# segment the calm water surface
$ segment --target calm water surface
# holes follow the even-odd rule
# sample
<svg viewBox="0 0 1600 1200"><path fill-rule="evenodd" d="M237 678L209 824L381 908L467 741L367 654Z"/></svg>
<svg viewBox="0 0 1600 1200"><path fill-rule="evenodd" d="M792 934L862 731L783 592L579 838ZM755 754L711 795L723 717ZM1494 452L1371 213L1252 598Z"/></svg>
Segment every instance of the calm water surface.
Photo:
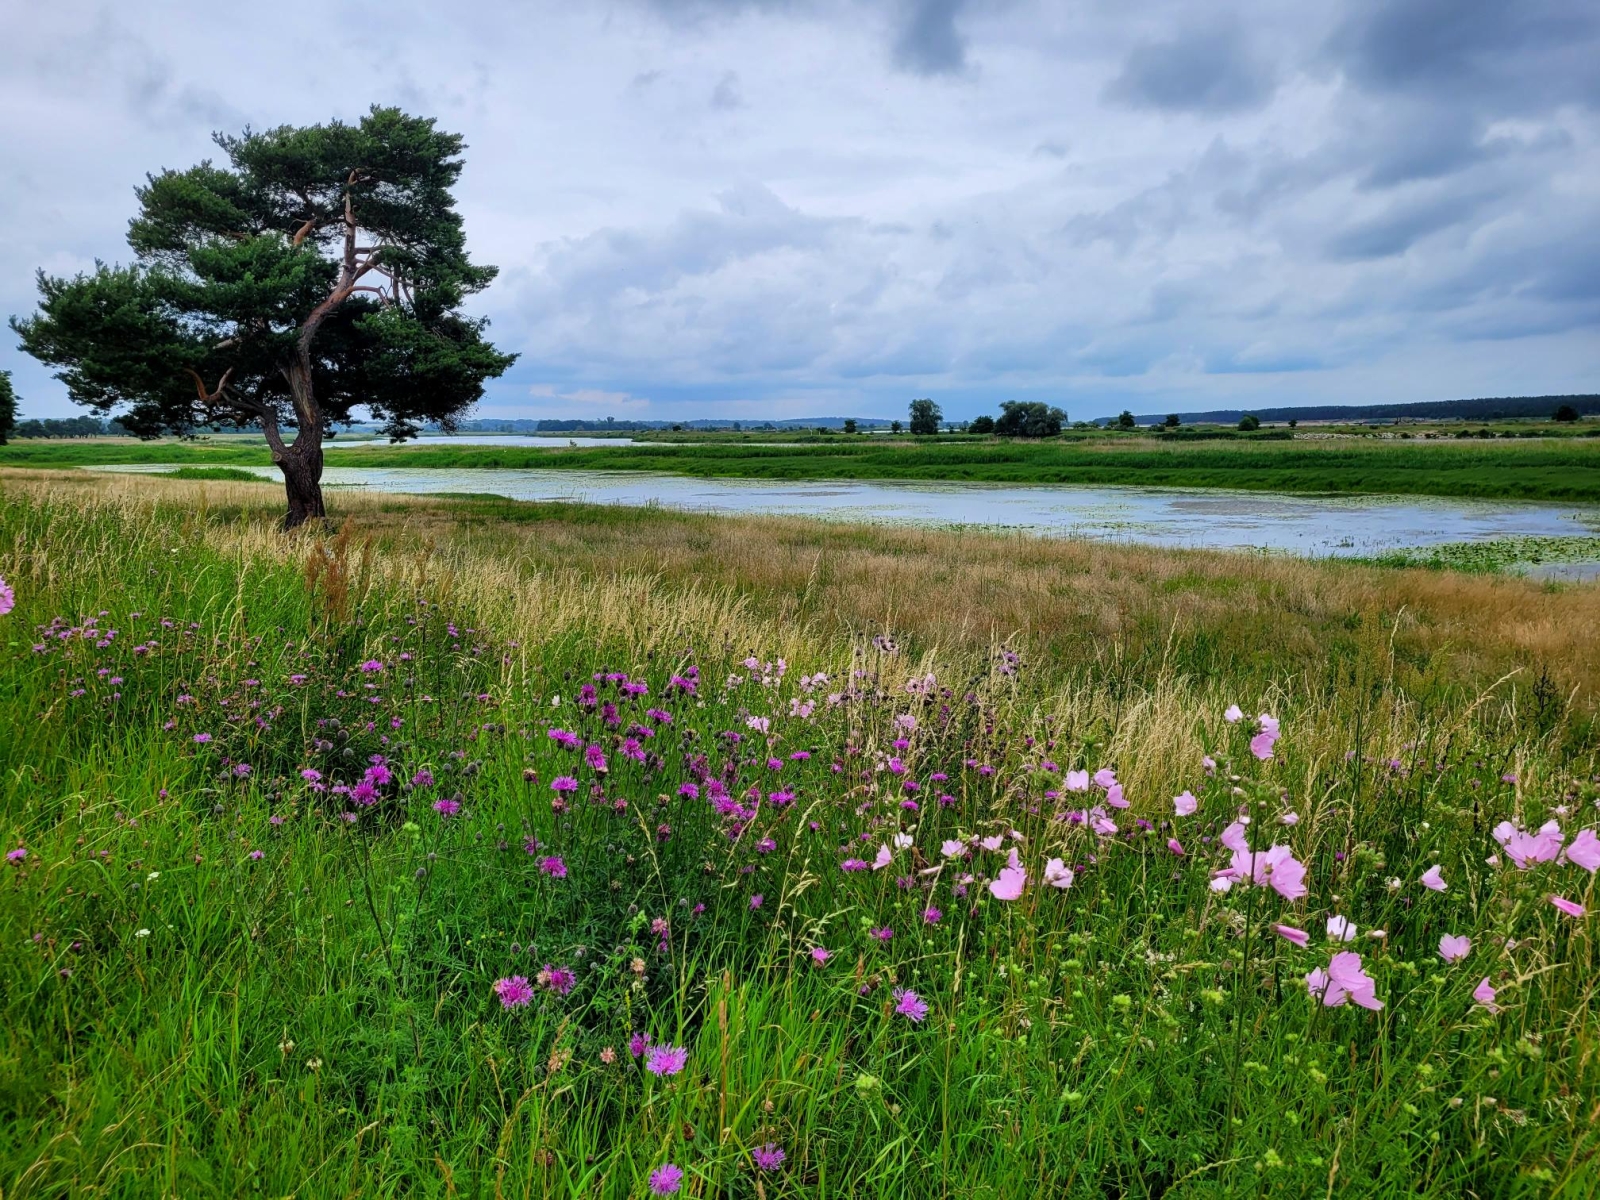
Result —
<svg viewBox="0 0 1600 1200"><path fill-rule="evenodd" d="M565 448L575 444L580 447L605 446L630 446L636 444L634 439L625 436L592 437L580 435L545 434L537 435L465 433L453 435L423 434L404 444L411 445L483 445L522 446L534 448ZM384 437L364 438L352 435L344 435L335 443L328 443L336 448L387 447L392 444Z"/></svg>
<svg viewBox="0 0 1600 1200"><path fill-rule="evenodd" d="M1600 508L1423 497L1324 497L1218 491L1121 487L1022 486L968 483L738 480L598 471L328 467L324 484L403 493L461 492L491 494L522 500L571 500L722 513L805 515L843 520L1012 529L1038 534L1133 541L1184 547L1267 549L1316 556L1365 555L1393 548L1514 536L1586 535L1600 532ZM108 469L139 471L171 470L171 466L143 465ZM273 467L242 468L270 479L280 478Z"/></svg>

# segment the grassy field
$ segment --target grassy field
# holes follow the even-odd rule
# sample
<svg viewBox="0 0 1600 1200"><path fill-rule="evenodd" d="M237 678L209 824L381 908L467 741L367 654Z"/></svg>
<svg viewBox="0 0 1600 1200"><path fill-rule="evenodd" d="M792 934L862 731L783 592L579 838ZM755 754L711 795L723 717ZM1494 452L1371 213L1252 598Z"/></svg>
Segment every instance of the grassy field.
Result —
<svg viewBox="0 0 1600 1200"><path fill-rule="evenodd" d="M1405 494L1584 502L1600 502L1600 439L1554 438L1475 441L1340 440L1299 438L1199 441L1108 435L1034 442L958 439L825 438L796 446L724 441L556 449L510 446L330 445L327 465L651 471L693 476L780 479L885 479L1228 488L1292 493ZM265 444L253 439L219 439L219 443L16 442L0 449L0 466L52 466L164 462L194 466L269 464Z"/></svg>
<svg viewBox="0 0 1600 1200"><path fill-rule="evenodd" d="M0 623L0 806L10 856L0 877L0 1174L4 1195L879 1196L1594 1195L1600 1089L1592 852L1600 742L1600 590L1444 572L571 505L350 496L338 532L283 538L272 485L0 471L0 572L17 596Z"/></svg>

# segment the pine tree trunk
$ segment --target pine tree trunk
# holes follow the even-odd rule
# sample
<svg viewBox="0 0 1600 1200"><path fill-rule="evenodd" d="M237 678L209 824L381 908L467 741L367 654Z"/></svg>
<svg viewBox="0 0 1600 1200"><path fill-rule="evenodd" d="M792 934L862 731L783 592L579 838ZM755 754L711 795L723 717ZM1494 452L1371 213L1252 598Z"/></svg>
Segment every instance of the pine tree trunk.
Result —
<svg viewBox="0 0 1600 1200"><path fill-rule="evenodd" d="M320 483L323 465L320 431L302 429L294 444L282 455L277 457L277 463L284 476L287 500L287 510L283 526L285 531L294 529L308 521L322 519L326 515Z"/></svg>

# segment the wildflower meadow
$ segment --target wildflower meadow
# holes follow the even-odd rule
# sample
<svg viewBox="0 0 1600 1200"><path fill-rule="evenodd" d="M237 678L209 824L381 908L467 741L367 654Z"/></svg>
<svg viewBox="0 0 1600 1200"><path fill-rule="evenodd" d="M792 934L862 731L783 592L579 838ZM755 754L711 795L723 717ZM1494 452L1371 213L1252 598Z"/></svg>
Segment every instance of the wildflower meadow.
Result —
<svg viewBox="0 0 1600 1200"><path fill-rule="evenodd" d="M1600 963L1594 951L1600 783L1592 700L1506 679L1399 668L1381 636L1366 656L1312 668L1274 663L1272 645L1238 645L1222 671L1188 670L1180 645L1134 669L1100 644L1049 654L1006 630L957 646L906 635L890 615L874 626L768 621L724 593L650 579L510 577L448 542L364 539L353 526L285 538L261 514L168 503L75 502L0 490L0 1032L0 1195L31 1196L1563 1196L1600 1195Z"/></svg>

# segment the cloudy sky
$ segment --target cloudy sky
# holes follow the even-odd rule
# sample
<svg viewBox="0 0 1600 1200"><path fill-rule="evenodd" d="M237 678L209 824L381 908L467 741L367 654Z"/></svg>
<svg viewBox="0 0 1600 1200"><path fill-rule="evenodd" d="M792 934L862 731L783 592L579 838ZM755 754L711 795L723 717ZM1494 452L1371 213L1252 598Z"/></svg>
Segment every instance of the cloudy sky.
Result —
<svg viewBox="0 0 1600 1200"><path fill-rule="evenodd" d="M357 117L374 101L433 116L470 143L459 196L474 256L503 270L479 301L498 343L523 355L480 405L481 416L764 417L902 414L909 397L933 395L952 418L975 415L1010 397L1048 399L1075 416L1283 403L1347 403L1600 390L1600 8L1590 0L1333 0L1329 4L1032 0L593 0L578 4L326 0L300 17L279 5L163 0L101 5L58 0L12 7L0 54L0 314L31 309L35 268L68 273L127 256L123 235L143 173L206 158L211 131ZM28 416L75 412L59 384L17 351L7 330L0 366L12 369Z"/></svg>

